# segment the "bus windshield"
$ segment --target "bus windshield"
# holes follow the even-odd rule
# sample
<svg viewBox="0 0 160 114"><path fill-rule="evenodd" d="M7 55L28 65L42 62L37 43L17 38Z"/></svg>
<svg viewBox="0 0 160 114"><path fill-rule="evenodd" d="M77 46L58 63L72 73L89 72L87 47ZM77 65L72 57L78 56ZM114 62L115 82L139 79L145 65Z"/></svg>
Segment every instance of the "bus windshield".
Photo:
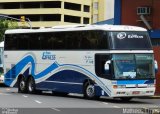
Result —
<svg viewBox="0 0 160 114"><path fill-rule="evenodd" d="M128 32L126 31L124 32L109 32L109 36L111 41L111 49L118 49L116 50L125 49L129 50L132 49L145 49L147 50L150 49L148 50L152 49L151 43L150 42L149 37L147 32L135 32L137 31L132 32L128 31Z"/></svg>
<svg viewBox="0 0 160 114"><path fill-rule="evenodd" d="M152 67L153 65L153 55L151 54L115 54L114 56L113 54L113 59L115 75L115 79L143 79L154 78L154 68Z"/></svg>

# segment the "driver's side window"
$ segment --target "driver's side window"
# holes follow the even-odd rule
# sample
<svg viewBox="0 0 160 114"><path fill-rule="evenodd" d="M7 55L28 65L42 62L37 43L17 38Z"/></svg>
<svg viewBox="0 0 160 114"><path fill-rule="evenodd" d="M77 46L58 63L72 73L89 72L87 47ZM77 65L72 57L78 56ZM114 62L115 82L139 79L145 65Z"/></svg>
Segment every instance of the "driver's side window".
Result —
<svg viewBox="0 0 160 114"><path fill-rule="evenodd" d="M111 55L103 54L95 54L95 71L97 76L104 78L111 78Z"/></svg>

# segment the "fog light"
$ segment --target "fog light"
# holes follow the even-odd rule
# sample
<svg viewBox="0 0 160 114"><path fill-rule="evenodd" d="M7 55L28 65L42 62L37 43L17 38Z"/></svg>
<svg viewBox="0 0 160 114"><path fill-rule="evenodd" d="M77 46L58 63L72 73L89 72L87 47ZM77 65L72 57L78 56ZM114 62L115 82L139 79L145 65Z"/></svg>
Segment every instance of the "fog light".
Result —
<svg viewBox="0 0 160 114"><path fill-rule="evenodd" d="M153 91L146 91L146 93L153 93Z"/></svg>
<svg viewBox="0 0 160 114"><path fill-rule="evenodd" d="M126 88L126 86L124 85L113 85L114 90L115 89L120 88Z"/></svg>
<svg viewBox="0 0 160 114"><path fill-rule="evenodd" d="M125 94L125 92L118 92L115 94Z"/></svg>
<svg viewBox="0 0 160 114"><path fill-rule="evenodd" d="M117 89L117 85L113 85L113 88L116 89Z"/></svg>

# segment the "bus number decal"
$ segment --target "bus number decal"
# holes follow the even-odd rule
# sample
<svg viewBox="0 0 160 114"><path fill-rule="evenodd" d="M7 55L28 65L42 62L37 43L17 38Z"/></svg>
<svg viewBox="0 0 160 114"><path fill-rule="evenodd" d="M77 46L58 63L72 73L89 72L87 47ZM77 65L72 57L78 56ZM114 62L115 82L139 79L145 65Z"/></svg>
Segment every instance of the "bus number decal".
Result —
<svg viewBox="0 0 160 114"><path fill-rule="evenodd" d="M87 55L84 57L87 64L93 64L93 57L91 56Z"/></svg>

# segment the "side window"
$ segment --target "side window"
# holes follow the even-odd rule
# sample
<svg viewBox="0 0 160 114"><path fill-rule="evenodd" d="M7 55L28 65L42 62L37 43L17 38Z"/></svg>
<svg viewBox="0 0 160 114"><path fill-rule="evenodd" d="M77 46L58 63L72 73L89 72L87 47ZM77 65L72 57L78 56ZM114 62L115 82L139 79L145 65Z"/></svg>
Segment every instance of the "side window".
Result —
<svg viewBox="0 0 160 114"><path fill-rule="evenodd" d="M111 64L112 63L108 64L109 68L109 72L107 73L106 74L105 68L106 66L105 65L107 61L111 60L111 56L110 55L102 54L95 54L95 71L97 76L104 78L111 79L112 69L111 68Z"/></svg>
<svg viewBox="0 0 160 114"><path fill-rule="evenodd" d="M43 50L53 50L51 49L60 50L67 50L65 49L72 50L102 50L107 49L109 48L107 38L107 32L95 30L90 30L88 31L80 31L56 32L38 33L34 33L18 34L6 35L5 42L5 49L12 50L20 49L21 50Z"/></svg>
<svg viewBox="0 0 160 114"><path fill-rule="evenodd" d="M21 50L25 50L29 49L29 41L28 43L29 35L27 34L20 34L16 36L19 37L18 40L18 49Z"/></svg>
<svg viewBox="0 0 160 114"><path fill-rule="evenodd" d="M32 50L39 50L40 48L41 41L40 40L40 34L34 34L36 33L32 34L34 33L30 34L29 35L28 41L29 43L29 49Z"/></svg>
<svg viewBox="0 0 160 114"><path fill-rule="evenodd" d="M94 48L94 50L103 49L103 50L105 49L109 49L109 48L108 44L109 45L107 37L107 32L94 30L95 31L85 31L81 32L81 34L84 33L82 39L81 48L84 49L89 49L93 50Z"/></svg>
<svg viewBox="0 0 160 114"><path fill-rule="evenodd" d="M17 35L15 34L12 35L8 34L5 36L5 48L3 49L8 50L16 50L18 47Z"/></svg>
<svg viewBox="0 0 160 114"><path fill-rule="evenodd" d="M55 34L54 32L53 38L54 36L53 41L53 49L58 49L56 50L62 49L66 49L65 37L63 36L65 36L64 33L60 32L56 32Z"/></svg>
<svg viewBox="0 0 160 114"><path fill-rule="evenodd" d="M38 36L38 33L35 37L34 35L34 40L36 40L36 44L35 48L37 49L39 46L39 49L44 50L62 50L67 49L66 40L66 38L64 38L68 35L64 33L66 32L62 33L64 32L48 32L46 33L40 33Z"/></svg>
<svg viewBox="0 0 160 114"><path fill-rule="evenodd" d="M90 37L91 37L88 31L82 31L79 36L80 38L80 48L83 49L91 49L91 44Z"/></svg>
<svg viewBox="0 0 160 114"><path fill-rule="evenodd" d="M39 40L40 38L40 49L43 50L49 50L53 47L52 46L50 39L52 38L52 34L50 33L40 33Z"/></svg>
<svg viewBox="0 0 160 114"><path fill-rule="evenodd" d="M106 31L99 31L98 33L99 37L99 41L98 45L99 49L109 49L109 42L108 35Z"/></svg>
<svg viewBox="0 0 160 114"><path fill-rule="evenodd" d="M78 46L78 38L76 32L65 32L63 33L66 41L65 42L66 48L70 50L77 49L79 48L77 48Z"/></svg>

